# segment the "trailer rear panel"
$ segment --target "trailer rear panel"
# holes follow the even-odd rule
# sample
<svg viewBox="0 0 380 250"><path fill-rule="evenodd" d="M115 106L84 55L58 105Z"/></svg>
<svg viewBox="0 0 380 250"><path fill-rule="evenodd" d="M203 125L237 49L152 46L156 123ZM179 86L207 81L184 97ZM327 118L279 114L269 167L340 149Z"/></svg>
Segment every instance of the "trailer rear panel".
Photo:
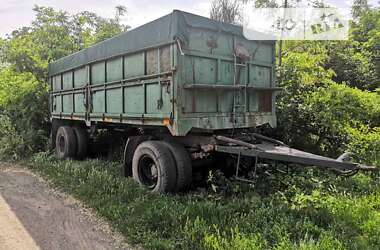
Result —
<svg viewBox="0 0 380 250"><path fill-rule="evenodd" d="M49 73L51 84L51 107L52 119L84 120L88 125L95 122L118 123L136 125L167 126L173 135L185 135L193 129L213 130L235 128L253 127L267 123L274 127L276 123L274 102L276 89L275 82L275 44L271 41L251 41L244 38L240 27L215 21L202 17L179 11L175 11L170 14L133 30L122 34L74 54L63 58L49 65Z"/></svg>

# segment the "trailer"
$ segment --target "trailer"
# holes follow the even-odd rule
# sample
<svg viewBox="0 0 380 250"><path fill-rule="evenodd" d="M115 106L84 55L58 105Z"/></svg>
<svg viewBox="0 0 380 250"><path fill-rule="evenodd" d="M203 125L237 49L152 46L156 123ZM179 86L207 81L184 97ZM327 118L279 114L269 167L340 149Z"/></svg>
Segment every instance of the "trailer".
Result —
<svg viewBox="0 0 380 250"><path fill-rule="evenodd" d="M181 11L176 10L167 15L130 31L126 32L49 64L50 102L52 129L52 138L58 158L86 158L90 137L98 130L118 130L128 139L125 145L123 171L126 176L131 175L141 184L157 192L168 192L184 190L191 184L194 165L205 162L217 152L237 156L237 171L241 157L261 158L330 168L345 174L371 168L354 163L344 162L341 158L336 160L292 149L280 142L253 132L257 128L264 125L276 127L275 102L277 92L282 90L276 86L275 71L275 42L247 40L243 35L241 27L216 21Z"/></svg>

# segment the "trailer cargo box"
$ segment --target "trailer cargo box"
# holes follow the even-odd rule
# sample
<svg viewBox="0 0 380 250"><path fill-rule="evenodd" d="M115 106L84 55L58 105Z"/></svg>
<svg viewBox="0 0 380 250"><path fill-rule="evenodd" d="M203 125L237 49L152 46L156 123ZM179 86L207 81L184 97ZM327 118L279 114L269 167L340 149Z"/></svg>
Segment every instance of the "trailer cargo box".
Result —
<svg viewBox="0 0 380 250"><path fill-rule="evenodd" d="M267 123L276 127L275 106L275 68L275 41L251 41L244 38L241 27L212 20L180 11L173 11L172 13L135 29L58 60L49 65L49 74L51 85L51 119L83 120L88 125L98 122L167 127L173 136L183 136L193 129L212 130L253 127Z"/></svg>

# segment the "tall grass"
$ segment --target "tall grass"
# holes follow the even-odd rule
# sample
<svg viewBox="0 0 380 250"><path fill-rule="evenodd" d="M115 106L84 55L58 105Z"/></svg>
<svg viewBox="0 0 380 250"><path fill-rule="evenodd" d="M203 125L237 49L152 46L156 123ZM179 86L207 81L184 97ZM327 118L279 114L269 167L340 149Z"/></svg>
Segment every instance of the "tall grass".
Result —
<svg viewBox="0 0 380 250"><path fill-rule="evenodd" d="M213 188L194 190L187 194L169 195L153 194L139 187L129 178L120 178L118 163L90 160L82 162L72 161L58 161L45 152L34 156L28 165L50 179L57 186L81 200L110 222L133 244L139 244L148 249L358 249L378 249L380 242L380 179L379 174L366 175L362 174L347 179L314 170L300 170L290 175L262 175L255 187L232 183L226 179L223 185L232 188L222 188L220 179L213 181Z"/></svg>

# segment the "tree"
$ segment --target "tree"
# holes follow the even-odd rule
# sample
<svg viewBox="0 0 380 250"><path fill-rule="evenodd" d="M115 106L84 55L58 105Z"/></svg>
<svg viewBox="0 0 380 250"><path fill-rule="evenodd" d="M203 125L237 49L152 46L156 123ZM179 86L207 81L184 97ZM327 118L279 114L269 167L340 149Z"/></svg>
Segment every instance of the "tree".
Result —
<svg viewBox="0 0 380 250"><path fill-rule="evenodd" d="M238 0L213 0L211 4L210 17L212 19L228 23L239 24L241 20L241 14L240 10L242 1Z"/></svg>
<svg viewBox="0 0 380 250"><path fill-rule="evenodd" d="M109 38L126 30L127 26L120 24L118 18L125 13L123 11L125 7L119 6L117 9L117 17L109 19L101 17L93 13L86 11L75 15L71 15L65 11L57 11L49 7L44 7L36 6L32 9L36 12L36 17L31 26L19 29L12 32L5 42L4 57L5 61L13 65L14 69L19 72L29 72L35 75L39 81L45 81L47 77L47 69L48 63L64 56L68 55L93 44Z"/></svg>
<svg viewBox="0 0 380 250"><path fill-rule="evenodd" d="M350 38L348 41L338 42L333 42L331 48L331 61L329 65L337 74L336 81L341 82L346 81L350 86L357 87L361 89L374 90L380 87L380 21L380 8L370 8L358 18L351 22L350 34Z"/></svg>
<svg viewBox="0 0 380 250"><path fill-rule="evenodd" d="M319 8L325 7L326 5L324 0L303 0L305 1L299 0L255 0L255 7L258 8L277 8L282 7L280 8L291 7L295 7L305 5L314 7Z"/></svg>
<svg viewBox="0 0 380 250"><path fill-rule="evenodd" d="M371 9L368 3L368 0L355 0L353 1L352 10L352 14L354 19L357 19Z"/></svg>
<svg viewBox="0 0 380 250"><path fill-rule="evenodd" d="M364 90L374 90L380 86L379 74L376 71L376 66L373 57L373 51L366 50L363 45L363 44L357 41L350 40L348 41L332 41L325 44L328 51L329 57L324 67L332 69L335 73L333 80L339 83L347 84L349 86L358 88Z"/></svg>
<svg viewBox="0 0 380 250"><path fill-rule="evenodd" d="M114 8L116 9L115 20L115 21L119 22L120 21L120 17L124 16L127 12L127 8L125 6L121 5L118 5Z"/></svg>

